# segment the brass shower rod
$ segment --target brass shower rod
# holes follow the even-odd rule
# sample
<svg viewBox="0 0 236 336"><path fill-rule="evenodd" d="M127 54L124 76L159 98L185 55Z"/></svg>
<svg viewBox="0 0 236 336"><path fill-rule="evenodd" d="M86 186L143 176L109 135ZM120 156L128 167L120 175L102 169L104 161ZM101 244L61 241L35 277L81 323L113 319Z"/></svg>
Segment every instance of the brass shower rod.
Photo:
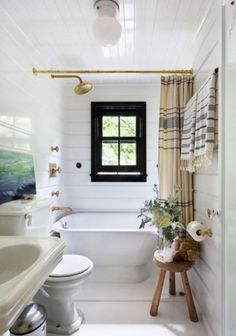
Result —
<svg viewBox="0 0 236 336"><path fill-rule="evenodd" d="M34 75L43 74L77 74L75 73L82 74L181 74L192 75L194 70L190 69L184 69L164 70L55 70L51 69L47 70L38 70L35 68L33 68L32 71Z"/></svg>

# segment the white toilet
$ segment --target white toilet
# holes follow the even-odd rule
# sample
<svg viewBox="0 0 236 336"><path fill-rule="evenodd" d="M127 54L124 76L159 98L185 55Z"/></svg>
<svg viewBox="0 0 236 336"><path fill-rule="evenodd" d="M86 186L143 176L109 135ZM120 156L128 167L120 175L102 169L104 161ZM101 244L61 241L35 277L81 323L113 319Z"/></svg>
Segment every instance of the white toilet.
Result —
<svg viewBox="0 0 236 336"><path fill-rule="evenodd" d="M84 256L76 255L64 255L62 261L57 265L35 297L33 301L43 304L47 311L47 331L52 333L61 334L70 334L78 330L83 319L83 315L76 307L73 297L79 293L87 281L93 268L93 264L91 260ZM50 217L51 200L42 197L38 197L32 200L18 200L5 203L0 205L0 235L17 235L40 236L45 236L49 235L50 227L49 221Z"/></svg>
<svg viewBox="0 0 236 336"><path fill-rule="evenodd" d="M47 331L58 334L70 334L78 330L83 319L83 315L76 307L75 302L73 302L73 296L78 294L83 287L83 285L87 282L89 274L90 274L93 268L93 264L91 260L84 256L76 255L64 255L62 260L50 275L42 287L36 295L34 299L35 302L40 303L46 307L48 319L47 324Z"/></svg>

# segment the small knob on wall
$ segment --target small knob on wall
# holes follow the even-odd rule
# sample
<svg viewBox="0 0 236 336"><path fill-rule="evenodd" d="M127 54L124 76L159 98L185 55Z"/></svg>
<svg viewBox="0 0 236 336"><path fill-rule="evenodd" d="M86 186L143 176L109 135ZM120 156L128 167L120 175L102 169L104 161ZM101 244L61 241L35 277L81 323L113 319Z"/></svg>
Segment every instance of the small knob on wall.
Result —
<svg viewBox="0 0 236 336"><path fill-rule="evenodd" d="M61 173L62 172L62 168L60 167L56 168L54 168L52 169L54 173L55 172L56 174L56 172Z"/></svg>
<svg viewBox="0 0 236 336"><path fill-rule="evenodd" d="M207 208L207 217L210 219L212 219L217 216L217 217L220 216L220 211L218 210L211 209Z"/></svg>
<svg viewBox="0 0 236 336"><path fill-rule="evenodd" d="M55 167L57 166L56 163L50 163L49 166L49 176L52 177L56 177L57 172L58 173L61 173L62 172L62 168L60 167Z"/></svg>
<svg viewBox="0 0 236 336"><path fill-rule="evenodd" d="M79 168L79 170L82 166L83 165L79 162L76 163L76 168Z"/></svg>
<svg viewBox="0 0 236 336"><path fill-rule="evenodd" d="M54 151L59 152L59 146L54 146L56 147L51 146L51 151Z"/></svg>
<svg viewBox="0 0 236 336"><path fill-rule="evenodd" d="M51 196L53 197L54 196L59 197L59 190L58 190L54 192L51 192Z"/></svg>

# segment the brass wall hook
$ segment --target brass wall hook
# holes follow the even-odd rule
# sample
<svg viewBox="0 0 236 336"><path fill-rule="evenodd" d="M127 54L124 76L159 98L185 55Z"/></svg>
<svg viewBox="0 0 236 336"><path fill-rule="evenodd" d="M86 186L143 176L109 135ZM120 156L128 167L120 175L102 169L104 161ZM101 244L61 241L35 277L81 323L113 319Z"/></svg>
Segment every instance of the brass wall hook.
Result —
<svg viewBox="0 0 236 336"><path fill-rule="evenodd" d="M56 147L51 146L51 151L53 152L54 151L59 152L59 146L54 146Z"/></svg>
<svg viewBox="0 0 236 336"><path fill-rule="evenodd" d="M54 192L52 190L51 195L52 198L54 196L59 197L59 190L58 190Z"/></svg>

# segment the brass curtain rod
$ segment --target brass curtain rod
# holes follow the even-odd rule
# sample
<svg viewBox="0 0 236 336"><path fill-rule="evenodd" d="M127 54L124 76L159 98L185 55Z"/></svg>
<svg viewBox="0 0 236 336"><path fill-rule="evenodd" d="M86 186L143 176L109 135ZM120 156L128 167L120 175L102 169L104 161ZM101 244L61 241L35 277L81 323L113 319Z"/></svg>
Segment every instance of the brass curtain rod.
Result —
<svg viewBox="0 0 236 336"><path fill-rule="evenodd" d="M194 74L192 69L168 70L50 70L52 69L46 70L38 70L35 68L33 68L32 71L34 75L43 74L73 74L77 73L82 74L185 74L190 75Z"/></svg>

